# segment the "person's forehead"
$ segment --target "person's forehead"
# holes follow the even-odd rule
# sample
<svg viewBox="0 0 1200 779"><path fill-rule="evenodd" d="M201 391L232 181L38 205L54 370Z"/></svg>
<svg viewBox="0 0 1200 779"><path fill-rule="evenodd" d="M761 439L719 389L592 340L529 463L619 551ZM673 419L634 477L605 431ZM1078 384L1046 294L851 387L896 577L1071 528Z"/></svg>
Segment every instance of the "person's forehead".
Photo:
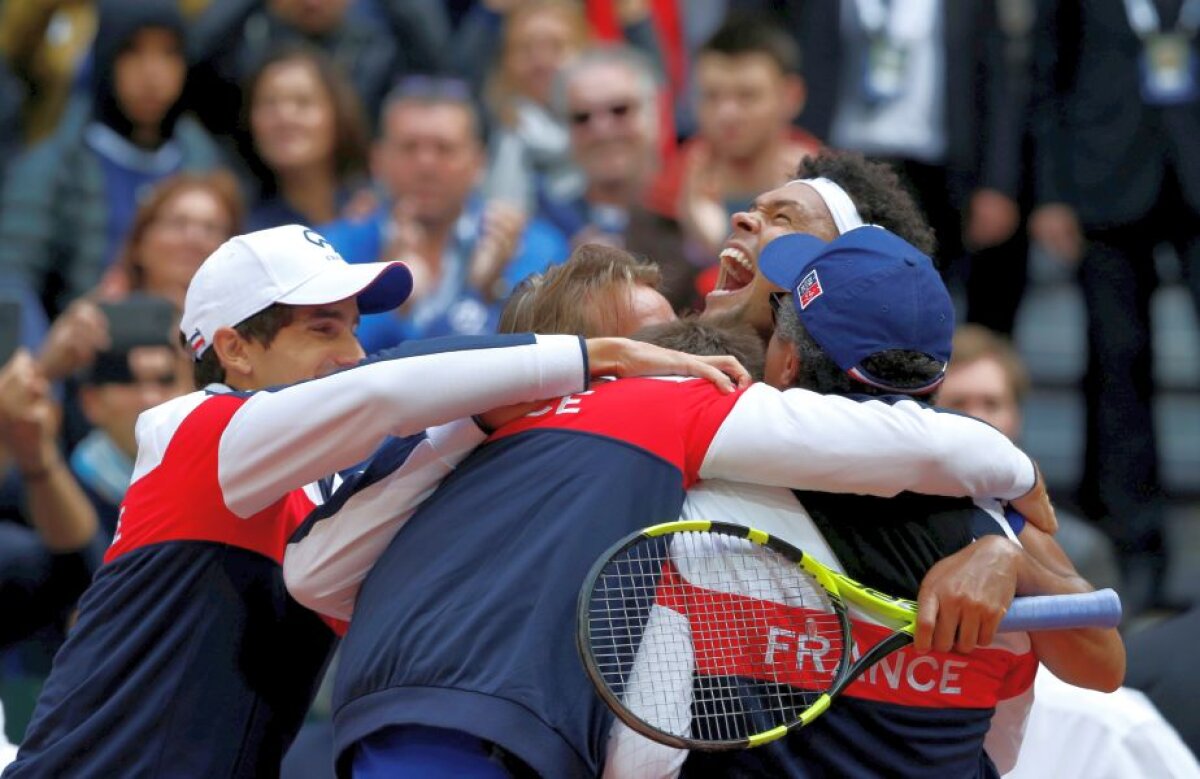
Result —
<svg viewBox="0 0 1200 779"><path fill-rule="evenodd" d="M518 38L522 39L552 35L556 37L568 37L571 33L571 22L564 14L555 9L547 8L518 17L512 31L512 38Z"/></svg>
<svg viewBox="0 0 1200 779"><path fill-rule="evenodd" d="M177 48L181 43L180 34L172 29L155 25L149 25L138 29L131 35L121 53L125 53L141 47L161 47L173 49Z"/></svg>
<svg viewBox="0 0 1200 779"><path fill-rule="evenodd" d="M697 61L696 70L697 79L702 83L710 79L719 79L723 81L782 79L784 75L775 62L769 55L759 52L749 52L738 54L727 54L719 52L704 52Z"/></svg>
<svg viewBox="0 0 1200 779"><path fill-rule="evenodd" d="M173 194L163 203L160 209L160 213L178 214L197 210L216 211L225 211L224 203L214 191L203 187L188 187Z"/></svg>
<svg viewBox="0 0 1200 779"><path fill-rule="evenodd" d="M136 376L155 375L172 371L175 366L176 355L170 346L140 346L131 348L128 354L128 361L131 372Z"/></svg>
<svg viewBox="0 0 1200 779"><path fill-rule="evenodd" d="M947 388L956 393L1011 397L1016 398L1004 366L996 359L986 354L965 364L956 364L947 373L943 383L943 391Z"/></svg>
<svg viewBox="0 0 1200 779"><path fill-rule="evenodd" d="M572 107L603 104L615 99L630 99L636 97L637 81L636 76L631 69L619 63L597 63L582 69L573 75L568 85L567 91L568 101Z"/></svg>
<svg viewBox="0 0 1200 779"><path fill-rule="evenodd" d="M427 103L418 101L401 101L394 105L388 114L386 126L390 136L408 136L435 137L458 140L463 140L471 134L471 112L467 106L448 102Z"/></svg>
<svg viewBox="0 0 1200 779"><path fill-rule="evenodd" d="M759 195L754 202L755 208L785 207L797 212L805 219L832 225L832 216L821 197L813 187L798 181L791 181L783 186Z"/></svg>

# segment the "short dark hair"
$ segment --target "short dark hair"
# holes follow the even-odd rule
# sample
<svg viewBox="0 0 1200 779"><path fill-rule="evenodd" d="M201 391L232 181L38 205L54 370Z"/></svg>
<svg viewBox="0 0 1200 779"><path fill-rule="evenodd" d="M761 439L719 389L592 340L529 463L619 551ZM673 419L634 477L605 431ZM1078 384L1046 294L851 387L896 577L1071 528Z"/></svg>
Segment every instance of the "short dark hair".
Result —
<svg viewBox="0 0 1200 779"><path fill-rule="evenodd" d="M233 328L240 336L257 341L265 347L270 345L281 330L292 322L294 317L294 306L276 303L241 322ZM211 383L224 383L226 377L225 370L217 356L215 346L210 345L198 361L193 361L193 378L196 387L201 389ZM189 351L186 337L181 334L180 341L185 351Z"/></svg>
<svg viewBox="0 0 1200 779"><path fill-rule="evenodd" d="M449 106L462 110L469 120L471 140L477 144L483 144L485 140L484 122L467 82L454 77L417 74L399 79L385 97L379 114L377 135L381 138L386 134L387 122L393 110L402 106L414 106L418 108L427 108L439 106Z"/></svg>
<svg viewBox="0 0 1200 779"><path fill-rule="evenodd" d="M799 74L801 66L801 52L798 42L782 27L756 16L741 11L730 15L722 25L697 52L697 59L705 54L710 53L733 57L752 54L763 54L770 58L784 74Z"/></svg>
<svg viewBox="0 0 1200 779"><path fill-rule="evenodd" d="M847 395L860 394L879 396L903 394L891 389L883 389L858 381L834 362L816 341L804 326L792 305L781 305L776 314L776 336L793 345L797 352L799 371L792 385L823 394ZM873 376L896 387L926 387L941 374L944 367L937 360L922 353L908 350L887 350L873 355L863 360L862 367Z"/></svg>
<svg viewBox="0 0 1200 779"><path fill-rule="evenodd" d="M712 317L701 320L695 314L674 321L644 327L630 337L634 339L677 351L697 356L717 356L728 355L737 359L747 370L756 382L762 379L765 362L765 350L761 339L752 327L729 316Z"/></svg>
<svg viewBox="0 0 1200 779"><path fill-rule="evenodd" d="M827 178L841 186L852 200L864 222L881 226L904 239L927 255L933 257L936 246L935 234L915 199L896 172L888 165L867 160L863 155L855 152L825 150L816 155L803 158L796 173L796 178Z"/></svg>

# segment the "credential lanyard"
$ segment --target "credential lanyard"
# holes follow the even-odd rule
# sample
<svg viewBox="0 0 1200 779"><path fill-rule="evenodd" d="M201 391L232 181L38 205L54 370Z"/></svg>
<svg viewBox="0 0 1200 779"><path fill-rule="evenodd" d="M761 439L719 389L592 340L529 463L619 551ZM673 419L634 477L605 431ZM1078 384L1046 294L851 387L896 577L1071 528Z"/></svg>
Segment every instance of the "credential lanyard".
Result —
<svg viewBox="0 0 1200 779"><path fill-rule="evenodd" d="M884 33L885 29L893 26L898 15L894 13L895 6L887 0L855 0L855 5L860 25L870 38L875 38Z"/></svg>
<svg viewBox="0 0 1200 779"><path fill-rule="evenodd" d="M1161 19L1154 3L1150 0L1123 0L1129 23L1134 32L1141 38L1146 38L1161 31ZM1185 0L1175 26L1176 31L1184 33L1189 37L1193 36L1200 27L1200 0Z"/></svg>

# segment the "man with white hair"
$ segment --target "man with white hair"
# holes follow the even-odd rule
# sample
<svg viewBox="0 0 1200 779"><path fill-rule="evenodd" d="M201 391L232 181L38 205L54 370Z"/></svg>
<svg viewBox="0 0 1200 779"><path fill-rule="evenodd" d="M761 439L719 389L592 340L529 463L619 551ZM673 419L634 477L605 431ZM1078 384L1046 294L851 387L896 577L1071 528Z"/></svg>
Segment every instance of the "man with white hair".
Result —
<svg viewBox="0 0 1200 779"><path fill-rule="evenodd" d="M647 188L658 168L660 144L660 88L654 68L639 52L625 45L597 47L583 53L560 73L555 86L554 106L569 128L572 157L583 174L581 190L562 192L543 187L537 194L539 212L575 243L602 243L655 259L663 275L662 290L675 309L689 307L697 296L693 284L696 268L684 259L684 246L678 222L646 207Z"/></svg>

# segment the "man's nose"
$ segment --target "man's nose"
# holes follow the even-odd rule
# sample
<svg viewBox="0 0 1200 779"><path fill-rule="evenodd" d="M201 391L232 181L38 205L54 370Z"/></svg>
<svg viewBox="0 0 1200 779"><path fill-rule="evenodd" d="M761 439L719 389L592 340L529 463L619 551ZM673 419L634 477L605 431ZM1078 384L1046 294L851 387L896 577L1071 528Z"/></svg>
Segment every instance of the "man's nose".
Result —
<svg viewBox="0 0 1200 779"><path fill-rule="evenodd" d="M365 352L357 339L352 337L352 343L347 345L334 357L334 361L339 368L344 368L352 366L362 361L365 357Z"/></svg>
<svg viewBox="0 0 1200 779"><path fill-rule="evenodd" d="M757 234L761 228L761 224L757 215L746 211L740 211L733 214L730 221L733 231L739 231Z"/></svg>

